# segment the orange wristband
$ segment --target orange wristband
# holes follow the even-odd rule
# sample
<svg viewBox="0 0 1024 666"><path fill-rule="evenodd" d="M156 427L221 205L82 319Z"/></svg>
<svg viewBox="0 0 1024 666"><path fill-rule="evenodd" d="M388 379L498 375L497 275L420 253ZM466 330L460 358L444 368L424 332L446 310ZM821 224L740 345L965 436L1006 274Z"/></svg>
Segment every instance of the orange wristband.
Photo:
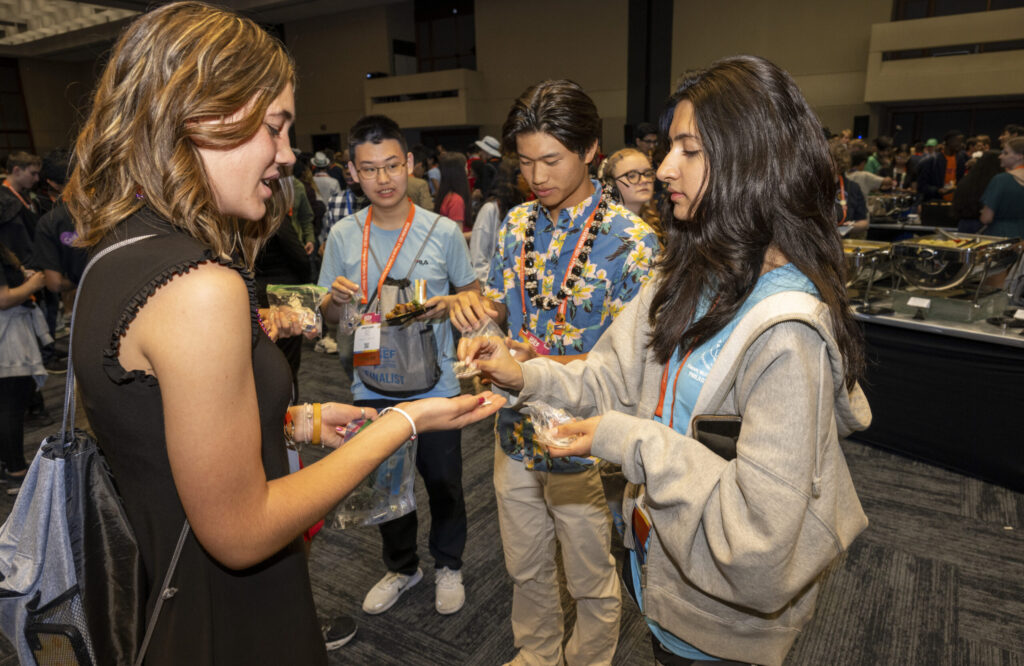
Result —
<svg viewBox="0 0 1024 666"><path fill-rule="evenodd" d="M322 417L321 412L321 403L313 403L313 426L311 436L311 445L321 445L321 421Z"/></svg>

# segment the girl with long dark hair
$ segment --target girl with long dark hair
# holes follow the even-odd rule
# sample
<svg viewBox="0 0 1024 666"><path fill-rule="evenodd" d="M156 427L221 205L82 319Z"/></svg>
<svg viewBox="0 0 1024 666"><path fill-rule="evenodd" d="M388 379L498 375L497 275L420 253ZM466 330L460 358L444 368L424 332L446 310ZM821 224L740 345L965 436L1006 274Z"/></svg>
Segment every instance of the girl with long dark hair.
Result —
<svg viewBox="0 0 1024 666"><path fill-rule="evenodd" d="M953 199L953 212L958 220L958 231L966 233L979 233L983 223L979 219L983 208L982 197L990 181L997 175L1003 172L998 151L990 150L984 152L968 172L958 183Z"/></svg>
<svg viewBox="0 0 1024 666"><path fill-rule="evenodd" d="M592 455L621 465L629 485L624 502L627 554L623 574L649 625L656 659L665 665L710 660L779 665L812 614L824 571L867 525L838 440L869 425L870 412L857 382L865 366L860 334L850 312L844 287L842 249L834 218L836 181L819 122L790 77L772 63L752 56L728 58L684 76L661 123L670 149L656 173L667 186L663 249L653 278L607 330L585 361L562 365L539 359L517 364L499 338L461 340L459 357L477 365L497 385L517 393L516 404L540 400L585 419L556 428L553 436L574 438L565 447L547 449L551 456Z"/></svg>
<svg viewBox="0 0 1024 666"><path fill-rule="evenodd" d="M447 152L439 159L440 175L440 182L434 198L434 205L435 211L461 225L464 233L468 234L471 230L473 222L473 215L465 154L456 152Z"/></svg>

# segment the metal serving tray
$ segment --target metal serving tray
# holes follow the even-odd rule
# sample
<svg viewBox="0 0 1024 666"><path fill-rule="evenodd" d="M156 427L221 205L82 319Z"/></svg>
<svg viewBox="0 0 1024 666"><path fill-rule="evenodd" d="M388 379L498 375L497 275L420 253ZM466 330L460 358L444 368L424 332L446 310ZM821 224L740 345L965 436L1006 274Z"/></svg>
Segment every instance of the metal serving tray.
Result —
<svg viewBox="0 0 1024 666"><path fill-rule="evenodd" d="M850 239L843 239L843 246L846 270L846 286L851 287L859 283L867 282L870 278L877 281L891 274L891 261L890 257L891 243L882 241Z"/></svg>
<svg viewBox="0 0 1024 666"><path fill-rule="evenodd" d="M955 288L967 281L980 280L1009 268L1016 262L1024 246L1021 239L967 234L941 230L937 233L893 243L891 250L892 262L899 274L910 284L919 288L939 291Z"/></svg>

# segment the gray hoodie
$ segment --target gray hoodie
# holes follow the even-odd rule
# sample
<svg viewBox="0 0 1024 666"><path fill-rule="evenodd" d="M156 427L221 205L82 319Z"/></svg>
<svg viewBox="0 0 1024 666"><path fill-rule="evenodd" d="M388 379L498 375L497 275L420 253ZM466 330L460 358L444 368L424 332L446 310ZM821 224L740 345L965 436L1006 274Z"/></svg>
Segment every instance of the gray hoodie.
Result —
<svg viewBox="0 0 1024 666"><path fill-rule="evenodd" d="M870 411L859 385L847 392L842 362L826 306L808 293L785 292L766 298L743 317L722 348L700 394L693 413L739 415L744 419L734 460L726 461L697 441L653 420L663 369L649 349L648 313L657 278L620 314L584 360L562 365L538 358L522 365L525 383L514 404L538 398L582 418L603 413L593 441L592 454L620 465L632 486L627 489L623 513L627 521L627 547L632 547L629 524L640 484L645 494L645 507L653 522L648 559L640 574L646 614L665 629L718 658L779 665L813 612L822 572L868 526L837 439L870 424Z"/></svg>

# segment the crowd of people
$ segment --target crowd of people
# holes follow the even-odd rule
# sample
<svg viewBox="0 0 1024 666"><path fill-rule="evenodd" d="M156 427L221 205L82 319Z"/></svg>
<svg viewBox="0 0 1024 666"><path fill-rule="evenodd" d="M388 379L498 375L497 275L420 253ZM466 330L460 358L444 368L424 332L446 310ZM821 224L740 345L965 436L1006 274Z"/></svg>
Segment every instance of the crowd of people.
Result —
<svg viewBox="0 0 1024 666"><path fill-rule="evenodd" d="M1024 176L1020 166L1024 161L1024 125L1008 124L998 136L996 146L987 134L966 137L960 130L949 130L940 141L934 138L912 144L895 145L890 137L880 136L871 143L852 137L851 129L828 137L840 184L841 224L851 225L858 231L867 228L869 218L866 197L873 194L904 193L914 195L914 211L920 211L922 221L937 226L955 226L960 232L1019 238L1024 236Z"/></svg>
<svg viewBox="0 0 1024 666"><path fill-rule="evenodd" d="M966 141L959 131L912 147L828 136L788 74L760 57L730 57L684 75L658 123L637 126L634 146L601 156L601 119L590 95L571 80L542 80L515 98L500 132L455 152L408 144L401 128L386 116L364 116L350 129L345 150L296 154L287 137L295 116L295 66L282 45L249 20L200 3L179 1L143 14L124 32L107 62L73 153L11 154L0 195L0 456L9 493L24 475L23 422L39 386L62 362L53 345L61 297L77 289L87 258L125 239L144 238L103 258L80 287L81 318L74 322L75 371L89 424L108 459L140 547L149 614L183 520L192 525L179 568L193 579L160 615L146 663L321 663L356 634L353 616L317 621L303 546L308 529L390 456L411 441L428 499L430 575L417 552L418 510L380 524L383 576L364 594L363 613L384 614L427 575L435 584L435 612L449 616L465 607L467 520L462 485L462 427L495 417L493 478L504 559L512 585L513 664L608 664L616 652L623 591L642 609L658 663L780 663L812 615L824 571L867 525L838 441L871 422L859 384L865 364L861 338L847 302L839 227L867 227L866 193L904 190L955 204L961 227L997 235L1024 235L1024 127L1007 126L997 158L983 135ZM350 373L353 403L299 403L297 373L304 339L267 301L268 285L312 282L327 290L318 308L331 326L357 311ZM556 549L578 612L568 640L564 637ZM286 453L300 444L325 444L334 451L299 470ZM609 500L618 501L626 559L618 574ZM577 418L555 426L523 409L537 401ZM456 367L490 381L494 390L465 396ZM601 468L628 480L624 497L606 498ZM401 303L415 305L414 320L389 327L386 314ZM374 423L346 441L340 431L361 418ZM335 353L338 343L324 336L316 349ZM216 78L204 75L210 57L219 62ZM505 335L476 335L493 324Z"/></svg>

